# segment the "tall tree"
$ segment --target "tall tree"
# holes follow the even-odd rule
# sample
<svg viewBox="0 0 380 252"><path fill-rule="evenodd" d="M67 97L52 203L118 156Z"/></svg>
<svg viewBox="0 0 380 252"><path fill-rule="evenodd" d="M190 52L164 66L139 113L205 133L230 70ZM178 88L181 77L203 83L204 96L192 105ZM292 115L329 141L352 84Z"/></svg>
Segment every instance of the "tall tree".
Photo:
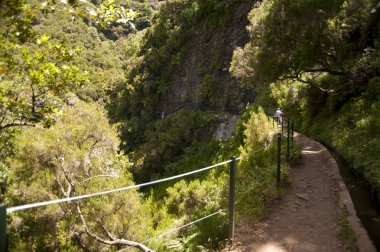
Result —
<svg viewBox="0 0 380 252"><path fill-rule="evenodd" d="M39 122L43 122L46 126L50 126L58 115L63 100L68 92L73 92L85 81L87 73L74 64L73 56L80 50L75 46L70 47L61 42L49 41L49 35L37 34L33 25L38 22L42 13L52 12L57 8L71 12L74 17L82 17L93 20L97 26L102 27L116 23L124 25L133 26L132 20L139 14L131 10L117 5L111 0L101 2L98 6L86 1L62 1L58 4L54 1L38 2L27 2L22 0L14 1L6 0L0 2L0 22L5 25L0 26L0 131L6 128L17 126L32 126Z"/></svg>
<svg viewBox="0 0 380 252"><path fill-rule="evenodd" d="M314 0L300 1L278 0L265 0L258 7L253 9L249 16L250 24L248 28L251 38L250 42L242 49L236 50L230 70L247 85L261 86L266 83L270 83L280 79L294 79L316 86L315 79L327 74L341 78L343 84L330 91L336 91L349 84L354 86L365 82L375 72L375 55L372 44L368 42L366 36L361 29L370 17L380 14L375 0L362 1L356 0ZM354 52L361 52L354 56Z"/></svg>
<svg viewBox="0 0 380 252"><path fill-rule="evenodd" d="M3 67L0 79L0 130L14 126L21 126L25 125L32 126L39 122L44 122L46 126L50 126L60 112L59 109L65 94L77 88L85 79L85 73L81 73L77 66L70 64L74 54L79 50L66 47L61 44L49 43L49 36L41 36L36 40L36 45L26 44L22 45L8 41L3 41L0 47L2 54L0 59L0 63Z"/></svg>

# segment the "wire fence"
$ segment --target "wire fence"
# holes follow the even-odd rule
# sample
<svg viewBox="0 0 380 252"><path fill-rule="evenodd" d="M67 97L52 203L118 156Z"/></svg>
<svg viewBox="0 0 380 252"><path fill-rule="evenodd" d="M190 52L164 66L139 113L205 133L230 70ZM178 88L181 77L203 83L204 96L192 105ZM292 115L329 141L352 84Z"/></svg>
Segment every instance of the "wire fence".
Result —
<svg viewBox="0 0 380 252"><path fill-rule="evenodd" d="M238 161L242 160L248 157L250 157L260 152L268 149L273 143L273 142L277 140L276 136L275 138L274 136L271 141L269 143L265 144L265 146L260 148L260 149L257 150L236 158L237 162Z"/></svg>
<svg viewBox="0 0 380 252"><path fill-rule="evenodd" d="M277 175L277 186L279 186L280 172L281 140L281 133L278 133L266 146L239 157L232 157L231 159L212 165L192 171L177 175L144 183L105 191L97 192L90 194L76 196L63 198L41 202L34 203L11 207L0 206L0 250L6 247L6 214L14 213L15 212L49 205L75 201L105 195L139 188L185 177L210 170L230 163L230 185L229 208L229 238L232 240L234 236L234 206L237 202L235 200L235 175L237 166L235 161L240 161L246 158L254 155L269 148L276 139L278 142ZM178 227L166 231L159 235L143 241L142 244L190 226L196 223L223 213L221 209L218 211ZM289 156L289 148L290 124L288 119L287 125L288 131L287 137L288 141L287 151ZM283 133L284 124L282 122L281 132ZM292 137L293 135L293 123L292 125ZM273 117L273 123L275 119Z"/></svg>
<svg viewBox="0 0 380 252"><path fill-rule="evenodd" d="M212 169L225 164L232 162L233 161L229 160L217 164L206 167L193 171L174 176L166 178L140 184L114 189L90 194L71 197L64 198L53 200L35 203L23 205L12 207L7 208L7 213L10 213L22 210L30 209L32 208L50 205L52 204L56 204L84 199L92 197L104 195L133 189L140 188L146 186L160 183L180 178Z"/></svg>
<svg viewBox="0 0 380 252"><path fill-rule="evenodd" d="M142 243L144 244L150 241L158 238L172 233L180 230L193 225L197 223L212 217L216 215L222 214L223 212L224 211L220 209L218 211L201 218L198 219L189 223L183 225L179 227L174 228L166 231L165 232L160 234L156 236L143 241Z"/></svg>

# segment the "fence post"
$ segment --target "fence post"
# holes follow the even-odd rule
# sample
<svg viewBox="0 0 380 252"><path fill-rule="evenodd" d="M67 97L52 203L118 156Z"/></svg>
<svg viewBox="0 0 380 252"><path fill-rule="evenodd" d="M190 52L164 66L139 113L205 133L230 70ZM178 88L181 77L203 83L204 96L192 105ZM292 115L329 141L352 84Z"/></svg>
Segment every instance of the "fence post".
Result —
<svg viewBox="0 0 380 252"><path fill-rule="evenodd" d="M273 129L275 126L275 118L273 116L272 119Z"/></svg>
<svg viewBox="0 0 380 252"><path fill-rule="evenodd" d="M287 120L287 160L288 164L290 160L290 122L288 118Z"/></svg>
<svg viewBox="0 0 380 252"><path fill-rule="evenodd" d="M284 130L284 119L282 116L281 123L281 132L283 136Z"/></svg>
<svg viewBox="0 0 380 252"><path fill-rule="evenodd" d="M232 162L230 164L230 186L229 205L229 238L231 242L233 241L234 237L234 215L235 195L235 187L236 167L236 158L234 155L231 159Z"/></svg>
<svg viewBox="0 0 380 252"><path fill-rule="evenodd" d="M282 134L278 133L277 138L278 142L277 151L277 188L279 191L280 187L281 173L281 135Z"/></svg>
<svg viewBox="0 0 380 252"><path fill-rule="evenodd" d="M294 142L294 121L292 121L292 127L291 125L292 129L291 138L292 138L292 142Z"/></svg>
<svg viewBox="0 0 380 252"><path fill-rule="evenodd" d="M6 226L7 222L6 217L6 206L4 205L0 205L0 251L8 251L7 248L7 233Z"/></svg>

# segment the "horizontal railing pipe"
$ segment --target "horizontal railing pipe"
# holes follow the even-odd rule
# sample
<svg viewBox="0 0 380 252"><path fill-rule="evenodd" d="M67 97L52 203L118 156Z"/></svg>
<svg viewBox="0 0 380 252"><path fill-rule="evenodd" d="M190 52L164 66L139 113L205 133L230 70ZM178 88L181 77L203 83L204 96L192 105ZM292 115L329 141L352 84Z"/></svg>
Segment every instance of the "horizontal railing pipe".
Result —
<svg viewBox="0 0 380 252"><path fill-rule="evenodd" d="M146 186L160 183L180 178L212 169L225 164L232 162L231 159L223 162L203 168L193 171L174 176L145 183L110 190L90 194L71 197L41 202L24 205L13 207L7 208L7 213L11 213L17 211L38 207L45 206L53 204L57 204L65 202L69 202L88 198L98 196L104 195L117 192L129 190L139 188Z"/></svg>
<svg viewBox="0 0 380 252"><path fill-rule="evenodd" d="M235 174L237 167L237 161L253 155L268 148L276 138L272 138L274 139L264 147L257 150L236 158L234 157L229 160L222 162L196 170L177 175L140 184L99 192L89 194L70 197L46 201L11 207L0 206L0 251L6 251L7 247L6 240L7 242L6 231L6 214L28 209L39 207L67 202L75 201L98 196L124 191L135 189L168 181L188 176L216 168L226 164L231 163L230 172L231 185L230 186L231 191L230 194L230 225L229 235L231 240L233 240L234 234L234 213L233 209L235 204L235 193L234 195L235 187ZM155 237L156 238L189 226L223 212L220 209L219 211L201 218L177 228L168 231ZM155 238L150 239L143 242L143 243L148 241Z"/></svg>

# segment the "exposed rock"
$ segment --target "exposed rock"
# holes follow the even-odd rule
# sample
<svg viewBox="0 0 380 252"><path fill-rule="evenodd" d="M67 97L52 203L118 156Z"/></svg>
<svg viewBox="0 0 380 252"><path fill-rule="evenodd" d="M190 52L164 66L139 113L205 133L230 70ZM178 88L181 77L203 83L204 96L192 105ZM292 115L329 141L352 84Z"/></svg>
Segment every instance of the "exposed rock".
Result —
<svg viewBox="0 0 380 252"><path fill-rule="evenodd" d="M310 200L310 198L309 194L299 193L295 193L296 196L301 199L308 201Z"/></svg>
<svg viewBox="0 0 380 252"><path fill-rule="evenodd" d="M228 112L232 109L237 111L243 107L254 98L254 91L240 87L239 83L228 71L233 53L236 47L242 47L247 43L249 39L246 27L249 24L247 16L254 5L255 1L247 0L243 0L235 9L233 18L225 24L217 27L212 27L206 19L200 23L189 42L189 48L186 56L183 62L177 66L170 78L167 93L161 101L160 110L168 114L176 111L181 108L200 109L216 108Z"/></svg>
<svg viewBox="0 0 380 252"><path fill-rule="evenodd" d="M231 137L232 133L233 133L236 126L236 124L240 116L232 115L234 116L225 116L225 120L219 124L215 132L213 137L218 140L225 140Z"/></svg>

